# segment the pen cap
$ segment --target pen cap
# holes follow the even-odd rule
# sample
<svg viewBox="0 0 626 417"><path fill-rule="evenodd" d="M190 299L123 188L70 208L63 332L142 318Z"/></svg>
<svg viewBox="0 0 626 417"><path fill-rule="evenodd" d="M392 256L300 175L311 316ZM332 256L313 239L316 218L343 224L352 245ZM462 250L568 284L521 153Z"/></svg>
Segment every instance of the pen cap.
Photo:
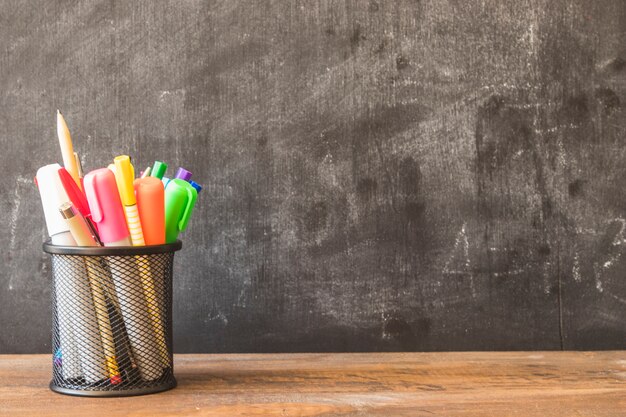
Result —
<svg viewBox="0 0 626 417"><path fill-rule="evenodd" d="M165 243L165 217L164 186L161 180L155 177L145 177L134 180L134 186L138 210L145 243L147 245L157 245Z"/></svg>
<svg viewBox="0 0 626 417"><path fill-rule="evenodd" d="M86 195L91 211L92 220L98 224L98 229L101 241L105 243L115 242L129 237L129 232L126 225L125 217L116 183L114 174L108 168L102 168L90 172L84 178L84 182Z"/></svg>
<svg viewBox="0 0 626 417"><path fill-rule="evenodd" d="M185 181L190 181L192 174L191 172L181 167L179 167L175 176L175 179L181 179Z"/></svg>
<svg viewBox="0 0 626 417"><path fill-rule="evenodd" d="M48 234L51 237L59 233L69 232L69 228L58 210L60 205L69 201L69 198L63 186L59 175L60 165L55 163L42 167L37 171L36 180L41 198Z"/></svg>
<svg viewBox="0 0 626 417"><path fill-rule="evenodd" d="M202 191L202 186L194 181L189 181L190 185L195 188L198 194Z"/></svg>
<svg viewBox="0 0 626 417"><path fill-rule="evenodd" d="M134 169L130 161L130 157L126 155L123 155L115 157L114 162L116 168L114 173L121 200L123 205L128 206L136 204L136 202L133 185L134 177Z"/></svg>
<svg viewBox="0 0 626 417"><path fill-rule="evenodd" d="M164 163L160 161L155 161L151 171L151 176L160 179L162 179L167 169L167 164Z"/></svg>
<svg viewBox="0 0 626 417"><path fill-rule="evenodd" d="M197 199L197 191L186 181L179 179L172 179L169 183L165 191L165 215L166 237L166 242L170 243L175 241L179 232L185 230L192 213L192 211Z"/></svg>
<svg viewBox="0 0 626 417"><path fill-rule="evenodd" d="M91 213L85 196L83 192L79 189L75 182L69 173L65 168L60 168L58 171L58 175L67 195L74 206L83 216L87 216Z"/></svg>

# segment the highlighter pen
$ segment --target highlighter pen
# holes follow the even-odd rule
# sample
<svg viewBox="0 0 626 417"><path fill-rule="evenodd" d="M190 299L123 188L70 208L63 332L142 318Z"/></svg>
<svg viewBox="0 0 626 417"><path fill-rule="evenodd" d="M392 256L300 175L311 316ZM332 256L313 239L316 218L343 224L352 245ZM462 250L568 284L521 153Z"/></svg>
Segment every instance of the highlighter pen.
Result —
<svg viewBox="0 0 626 417"><path fill-rule="evenodd" d="M202 191L202 186L194 181L189 181L190 185L195 188L198 194Z"/></svg>
<svg viewBox="0 0 626 417"><path fill-rule="evenodd" d="M111 384L115 385L122 382L118 364L116 359L115 344L108 311L107 303L103 288L98 279L101 273L102 267L98 261L91 257L86 257L85 260L98 325L107 368ZM74 238L79 246L100 246L95 238L92 234L92 230L86 220L79 211L70 202L61 205L58 209L65 220Z"/></svg>
<svg viewBox="0 0 626 417"><path fill-rule="evenodd" d="M136 199L133 186L134 174L134 169L130 161L129 156L125 155L115 157L114 161L116 169L115 173L115 177L121 200L125 213L127 225L130 233L133 246L144 246L145 244L139 214L136 203Z"/></svg>
<svg viewBox="0 0 626 417"><path fill-rule="evenodd" d="M134 187L140 219L146 245L159 245L165 243L164 198L164 187L162 181L155 177L147 177L134 180ZM157 261L156 265L149 256L138 256L138 266L152 322L156 340L158 344L163 366L167 368L171 366L165 335L165 330L162 319L162 312L164 307L163 298L164 290L167 282L164 274L164 270Z"/></svg>
<svg viewBox="0 0 626 417"><path fill-rule="evenodd" d="M100 239L105 246L131 246L130 234L126 225L125 217L116 183L115 176L112 171L106 168L102 168L90 172L84 177L85 193L90 207L92 220L97 224Z"/></svg>
<svg viewBox="0 0 626 417"><path fill-rule="evenodd" d="M164 186L162 181L155 177L138 178L134 182L134 187L139 215L146 245L159 245L165 243L165 217L164 208L165 204L164 193Z"/></svg>
<svg viewBox="0 0 626 417"><path fill-rule="evenodd" d="M142 378L146 380L154 380L159 378L162 374L161 360L159 348L154 337L154 333L146 330L152 327L152 320L147 309L145 293L142 284L136 279L137 273L136 267L132 264L120 265L120 261L114 257L108 257L108 263L114 283L116 296L116 303L119 307L126 329L137 368ZM107 246L132 246L114 174L108 168L102 168L89 173L84 177L85 190L92 214L93 220L97 223L101 241Z"/></svg>
<svg viewBox="0 0 626 417"><path fill-rule="evenodd" d="M185 230L190 218L197 199L197 190L187 182L181 179L172 179L165 190L165 215L166 243L171 243L175 242L180 232Z"/></svg>
<svg viewBox="0 0 626 417"><path fill-rule="evenodd" d="M151 172L151 176L155 177L161 180L163 177L167 169L167 165L163 162L159 161L155 161L152 168Z"/></svg>
<svg viewBox="0 0 626 417"><path fill-rule="evenodd" d="M149 176L151 171L151 167L147 167L141 174L140 178L145 178Z"/></svg>
<svg viewBox="0 0 626 417"><path fill-rule="evenodd" d="M142 221L138 208L133 185L134 172L133 167L128 156L124 155L115 158L116 172L116 179L122 203L124 207L133 246L145 246L142 223L146 224L146 220ZM147 306L163 366L170 367L170 361L164 334L164 329L160 317L161 309L157 300L157 292L155 288L155 280L153 275L149 256L136 256L137 266L144 293ZM160 204L155 202L154 207L146 207L157 211L157 207L163 207L163 198ZM163 284L162 276L157 276L159 287ZM156 213L147 213L145 209L143 214L149 216ZM153 181L160 182L157 178L152 178Z"/></svg>
<svg viewBox="0 0 626 417"><path fill-rule="evenodd" d="M188 182L191 180L192 174L191 172L181 167L179 167L174 178L177 179L181 179Z"/></svg>
<svg viewBox="0 0 626 417"><path fill-rule="evenodd" d="M74 155L73 146L69 130L65 120L59 110L57 110L57 134L61 150L63 162L64 165L80 189L82 190L81 182L80 181L78 167Z"/></svg>

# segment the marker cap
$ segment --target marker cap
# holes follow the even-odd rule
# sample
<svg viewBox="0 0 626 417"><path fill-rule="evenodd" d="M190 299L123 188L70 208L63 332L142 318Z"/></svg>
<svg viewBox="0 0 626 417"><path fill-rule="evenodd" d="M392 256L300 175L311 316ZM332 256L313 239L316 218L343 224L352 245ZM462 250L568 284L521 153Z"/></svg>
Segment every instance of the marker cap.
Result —
<svg viewBox="0 0 626 417"><path fill-rule="evenodd" d="M60 233L69 232L69 228L58 210L60 205L70 200L62 184L58 173L61 168L59 164L55 163L39 168L36 175L36 180L41 198L48 234L51 237Z"/></svg>
<svg viewBox="0 0 626 417"><path fill-rule="evenodd" d="M190 185L195 188L198 194L202 191L202 186L194 181L189 181Z"/></svg>
<svg viewBox="0 0 626 417"><path fill-rule="evenodd" d="M116 183L115 176L108 168L102 168L90 172L85 176L84 180L86 196L91 210L92 220L98 224L98 229L101 241L105 244L122 240L129 237L129 233L126 223L125 217Z"/></svg>
<svg viewBox="0 0 626 417"><path fill-rule="evenodd" d="M157 245L165 243L165 239L164 186L162 181L155 177L145 177L134 180L134 186L141 225L143 232L144 240L146 245Z"/></svg>
<svg viewBox="0 0 626 417"><path fill-rule="evenodd" d="M114 158L114 162L116 170L114 174L122 203L126 206L130 206L136 204L136 200L133 187L134 175L134 168L130 161L130 157L127 155L122 155Z"/></svg>
<svg viewBox="0 0 626 417"><path fill-rule="evenodd" d="M197 191L186 181L179 179L172 179L169 183L165 191L165 214L166 236L166 242L170 243L176 240L179 232L185 230L187 226L197 199Z"/></svg>
<svg viewBox="0 0 626 417"><path fill-rule="evenodd" d="M179 167L176 173L175 178L176 179L181 179L185 181L189 182L192 176L192 173L189 171L181 167Z"/></svg>
<svg viewBox="0 0 626 417"><path fill-rule="evenodd" d="M155 161L151 171L151 176L155 177L159 179L162 179L167 169L167 164L164 163L160 161Z"/></svg>

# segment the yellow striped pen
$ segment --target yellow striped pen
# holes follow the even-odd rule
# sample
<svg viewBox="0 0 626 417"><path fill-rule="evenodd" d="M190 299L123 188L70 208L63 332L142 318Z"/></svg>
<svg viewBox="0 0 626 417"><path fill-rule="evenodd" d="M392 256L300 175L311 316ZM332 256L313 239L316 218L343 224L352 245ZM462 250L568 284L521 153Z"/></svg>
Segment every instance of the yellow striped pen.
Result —
<svg viewBox="0 0 626 417"><path fill-rule="evenodd" d="M145 243L135 196L134 185L134 169L130 161L130 157L126 155L121 155L114 158L116 180L122 203L126 217L127 224L133 246L145 246ZM165 338L164 329L162 324L160 307L155 289L154 281L147 258L144 256L136 256L136 261L143 288L145 299L155 335L162 362L165 367L171 366Z"/></svg>

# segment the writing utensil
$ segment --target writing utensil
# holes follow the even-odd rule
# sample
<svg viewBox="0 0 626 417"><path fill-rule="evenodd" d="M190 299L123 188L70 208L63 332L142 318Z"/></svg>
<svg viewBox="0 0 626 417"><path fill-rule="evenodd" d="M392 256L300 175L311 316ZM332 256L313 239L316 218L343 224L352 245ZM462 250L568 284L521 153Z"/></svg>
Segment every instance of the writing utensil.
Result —
<svg viewBox="0 0 626 417"><path fill-rule="evenodd" d="M146 302L143 284L135 278L137 271L128 264L122 265L119 259L110 255L107 259L114 283L117 302L124 321L134 358L141 377L146 380L153 380L159 378L163 372L159 349L153 332L145 331L153 326ZM127 227L115 176L109 169L104 168L89 172L84 179L86 195L91 209L93 220L97 223L101 241L106 246L131 246L130 234Z"/></svg>
<svg viewBox="0 0 626 417"><path fill-rule="evenodd" d="M82 344L84 340L88 340L97 324L96 314L91 298L87 270L84 263L80 257L69 257L60 262L53 262L56 295L55 302L57 310L63 363L62 373L65 377L76 378L76 369L80 369L80 376L90 383L97 382L107 378L104 352L101 344L91 343ZM36 177L44 208L44 214L52 243L57 245L76 246L76 242L67 225L58 211L58 207L70 200L62 184L59 172L62 168L57 164L51 164L39 169ZM56 268L71 268L73 273L62 272L57 273ZM71 305L63 299L73 300ZM80 364L79 368L75 367L77 360Z"/></svg>
<svg viewBox="0 0 626 417"><path fill-rule="evenodd" d="M165 243L165 214L164 209L165 205L164 192L164 186L161 180L154 177L146 177L134 180L134 188L140 220L146 245L159 245Z"/></svg>
<svg viewBox="0 0 626 417"><path fill-rule="evenodd" d="M138 178L134 182L134 186L139 214L144 234L145 244L150 245L165 244L164 187L162 181L155 177ZM160 264L153 265L149 256L140 257L139 268L146 295L156 337L164 367L171 367L165 336L162 316L164 306L162 298L166 288L165 271Z"/></svg>
<svg viewBox="0 0 626 417"><path fill-rule="evenodd" d="M129 157L125 155L115 157L114 161L116 168L115 176L122 204L125 211L127 224L131 235L131 240L134 246L145 246L144 236L133 185L134 174L134 170ZM161 310L156 296L154 277L152 276L149 257L145 256L136 256L137 265L140 278L143 287L146 303L161 357L164 366L168 367L170 362L161 317Z"/></svg>
<svg viewBox="0 0 626 417"><path fill-rule="evenodd" d="M181 167L179 167L176 173L175 178L176 179L181 179L188 182L191 180L192 174L191 172Z"/></svg>
<svg viewBox="0 0 626 417"><path fill-rule="evenodd" d="M98 237L93 233L93 229L90 227L88 221L74 205L72 201L61 204L59 210L69 228L72 235L78 246L101 246Z"/></svg>
<svg viewBox="0 0 626 417"><path fill-rule="evenodd" d="M90 208L92 220L97 224L100 239L105 246L131 246L130 234L127 227L121 202L113 172L106 168L103 168L92 171L85 176L84 180L86 197Z"/></svg>
<svg viewBox="0 0 626 417"><path fill-rule="evenodd" d="M134 174L134 169L130 161L129 156L125 155L115 157L114 161L116 169L115 173L115 177L121 200L124 210L127 224L133 246L144 246L145 244L141 223L136 203L136 199L133 186Z"/></svg>
<svg viewBox="0 0 626 417"><path fill-rule="evenodd" d="M162 181L164 185L164 188L167 188L167 186L171 180L170 178L164 177L163 176Z"/></svg>
<svg viewBox="0 0 626 417"><path fill-rule="evenodd" d="M166 243L171 243L175 242L180 232L185 230L187 226L197 199L197 190L187 182L181 179L172 179L169 183L165 190L165 215Z"/></svg>
<svg viewBox="0 0 626 417"><path fill-rule="evenodd" d="M69 199L77 210L86 218L89 226L92 230L93 234L97 237L97 229L94 223L92 222L90 209L85 195L78 187L68 172L65 168L59 168L58 173L62 185Z"/></svg>
<svg viewBox="0 0 626 417"><path fill-rule="evenodd" d="M118 384L122 382L118 364L116 358L115 343L108 313L107 303L103 288L98 279L98 269L102 267L97 261L87 256L85 259L90 286L103 349L110 382L114 385ZM79 211L75 209L72 203L68 202L63 204L59 207L59 211L69 227L71 233L79 246L100 246L96 238L92 233L92 229Z"/></svg>
<svg viewBox="0 0 626 417"><path fill-rule="evenodd" d="M202 191L202 186L194 181L189 181L190 185L195 188L198 194Z"/></svg>
<svg viewBox="0 0 626 417"><path fill-rule="evenodd" d="M62 155L63 163L66 168L78 186L82 191L82 186L80 180L78 167L74 155L72 142L69 130L65 120L59 110L57 110L57 133Z"/></svg>
<svg viewBox="0 0 626 417"><path fill-rule="evenodd" d="M159 179L162 179L167 169L167 165L163 162L159 161L155 161L152 168L151 172L151 176L155 177Z"/></svg>
<svg viewBox="0 0 626 417"><path fill-rule="evenodd" d="M69 228L58 214L54 208L59 206L62 202L67 201L67 197L61 184L57 172L62 167L58 164L51 164L38 169L36 176L36 181L41 198L47 230L52 243L56 245L71 246L77 244L70 233ZM53 280L56 294L55 301L58 328L59 332L59 346L61 361L61 368L63 379L74 379L82 376L82 370L79 356L74 339L74 334L71 317L74 314L67 303L62 302L57 298L64 293L65 289L70 286L69 279L66 274L60 274Z"/></svg>
<svg viewBox="0 0 626 417"><path fill-rule="evenodd" d="M151 167L148 167L142 172L141 177L141 178L145 178L149 176L151 171Z"/></svg>

